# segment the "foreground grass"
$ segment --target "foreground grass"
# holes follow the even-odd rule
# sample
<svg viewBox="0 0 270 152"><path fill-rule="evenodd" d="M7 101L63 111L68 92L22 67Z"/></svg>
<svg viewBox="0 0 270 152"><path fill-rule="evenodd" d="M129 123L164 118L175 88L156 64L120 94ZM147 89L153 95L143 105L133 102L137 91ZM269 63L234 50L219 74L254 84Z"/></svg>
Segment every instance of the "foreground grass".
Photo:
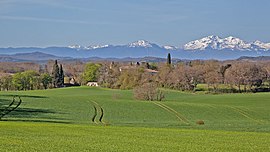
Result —
<svg viewBox="0 0 270 152"><path fill-rule="evenodd" d="M37 123L23 122L0 122L0 140L1 142L0 147L1 151L81 151L246 151L270 151L270 133L265 133L237 132L219 131L203 130L154 128L128 127L95 126L72 124Z"/></svg>

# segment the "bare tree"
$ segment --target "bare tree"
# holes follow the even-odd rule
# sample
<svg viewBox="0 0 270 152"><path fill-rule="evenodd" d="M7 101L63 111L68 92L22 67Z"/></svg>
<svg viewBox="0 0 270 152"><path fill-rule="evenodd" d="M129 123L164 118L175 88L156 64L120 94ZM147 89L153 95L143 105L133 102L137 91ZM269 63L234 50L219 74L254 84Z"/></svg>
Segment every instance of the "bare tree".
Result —
<svg viewBox="0 0 270 152"><path fill-rule="evenodd" d="M135 98L140 100L155 101L162 101L165 97L163 92L159 89L158 88L156 84L154 83L146 83L133 89L133 93Z"/></svg>
<svg viewBox="0 0 270 152"><path fill-rule="evenodd" d="M158 68L159 72L157 78L158 81L160 86L163 87L167 87L167 88L171 86L171 84L169 84L169 82L170 76L173 70L171 66L167 66L166 64L162 64L161 66L160 64L159 70Z"/></svg>
<svg viewBox="0 0 270 152"><path fill-rule="evenodd" d="M228 70L228 74L226 74L226 79L225 79L229 84L237 86L239 92L243 91L242 90L241 87L243 87L243 89L246 93L247 89L251 90L253 86L254 87L259 87L261 86L263 81L266 80L267 76L267 71L265 70L260 66L255 63L245 62L239 62L234 64L231 66L233 67Z"/></svg>

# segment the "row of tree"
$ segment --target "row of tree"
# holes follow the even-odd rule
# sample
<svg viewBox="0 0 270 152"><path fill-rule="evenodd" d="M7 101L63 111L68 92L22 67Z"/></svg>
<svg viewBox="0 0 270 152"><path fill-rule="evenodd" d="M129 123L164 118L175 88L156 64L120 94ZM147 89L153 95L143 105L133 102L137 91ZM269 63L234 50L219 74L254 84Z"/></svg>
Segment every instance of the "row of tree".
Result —
<svg viewBox="0 0 270 152"><path fill-rule="evenodd" d="M161 87L174 89L186 91L195 91L200 89L204 89L209 91L222 92L236 92L259 91L261 88L267 91L270 86L269 75L270 77L270 68L267 63L242 62L236 61L225 62L221 62L213 60L203 61L197 61L183 62L172 65L169 59L166 64L161 64L157 65L157 71L159 72L154 73L146 69L148 68L140 65L135 67L131 65L124 70L120 71L121 65L114 64L113 67L105 64L101 66L96 74L98 75L98 81L101 86L111 88L128 89L132 89L143 84L148 83L154 83Z"/></svg>
<svg viewBox="0 0 270 152"><path fill-rule="evenodd" d="M0 80L0 90L7 90L5 91L12 90L34 90L41 89L56 88L63 87L64 85L64 73L62 65L59 66L56 60L54 65L52 69L52 74L50 75L49 73L45 72L39 72L32 70L28 70L23 72L19 72L15 73L16 74L2 76Z"/></svg>
<svg viewBox="0 0 270 152"><path fill-rule="evenodd" d="M75 78L81 84L85 84L90 81L98 81L99 85L109 88L126 89L133 89L144 84L151 83L151 86L155 86L180 90L196 91L202 89L218 92L236 92L257 91L262 89L267 91L270 86L270 66L269 62L230 61L222 62L213 60L203 61L200 60L181 62L173 64L169 53L166 63L114 63L103 62L97 63L90 63L84 64L80 62L70 63L64 63L65 69L65 75L64 73L62 64L59 65L57 61L51 62L44 68L39 67L39 71L28 70L0 77L0 86L1 90L21 90L42 89L64 87L64 75ZM51 71L51 75L46 71Z"/></svg>
<svg viewBox="0 0 270 152"><path fill-rule="evenodd" d="M44 89L51 88L52 77L47 73L40 74L35 71L31 70L23 72L21 72L17 73L13 75L8 75L1 77L0 82L0 88L2 91L15 90L29 90Z"/></svg>

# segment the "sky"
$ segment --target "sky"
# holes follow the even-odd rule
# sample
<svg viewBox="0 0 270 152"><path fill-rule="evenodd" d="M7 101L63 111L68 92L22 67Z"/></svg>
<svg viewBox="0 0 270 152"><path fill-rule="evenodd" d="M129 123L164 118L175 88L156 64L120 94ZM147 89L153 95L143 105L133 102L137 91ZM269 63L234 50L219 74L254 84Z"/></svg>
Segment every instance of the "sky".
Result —
<svg viewBox="0 0 270 152"><path fill-rule="evenodd" d="M77 44L82 46L110 44L114 45L119 44L127 44L134 41L143 39L161 45L166 45L181 46L190 41L210 35L216 35L222 37L233 36L238 37L246 41L260 40L264 42L270 42L270 0L0 0L0 47L11 47L34 46L42 47L53 46L65 46Z"/></svg>

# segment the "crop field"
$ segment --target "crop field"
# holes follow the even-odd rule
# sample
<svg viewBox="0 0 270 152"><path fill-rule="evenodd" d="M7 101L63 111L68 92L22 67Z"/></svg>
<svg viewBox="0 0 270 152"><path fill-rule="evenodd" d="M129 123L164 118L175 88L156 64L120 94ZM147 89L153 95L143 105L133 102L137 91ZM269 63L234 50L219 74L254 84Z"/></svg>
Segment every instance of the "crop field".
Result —
<svg viewBox="0 0 270 152"><path fill-rule="evenodd" d="M14 92L0 92L0 108L2 112L12 101L14 96L19 96L22 102L18 108L4 116L0 122L0 138L1 142L0 147L0 151L81 151L85 150L92 151L178 151L182 150L191 151L270 151L270 93L238 94L222 94L218 95L185 93L177 91L165 90L166 99L161 102L138 101L132 98L132 91L104 89L100 88L79 87L77 88L69 88L45 90ZM196 121L202 121L205 125L198 125ZM15 97L15 101L19 101L19 97Z"/></svg>

